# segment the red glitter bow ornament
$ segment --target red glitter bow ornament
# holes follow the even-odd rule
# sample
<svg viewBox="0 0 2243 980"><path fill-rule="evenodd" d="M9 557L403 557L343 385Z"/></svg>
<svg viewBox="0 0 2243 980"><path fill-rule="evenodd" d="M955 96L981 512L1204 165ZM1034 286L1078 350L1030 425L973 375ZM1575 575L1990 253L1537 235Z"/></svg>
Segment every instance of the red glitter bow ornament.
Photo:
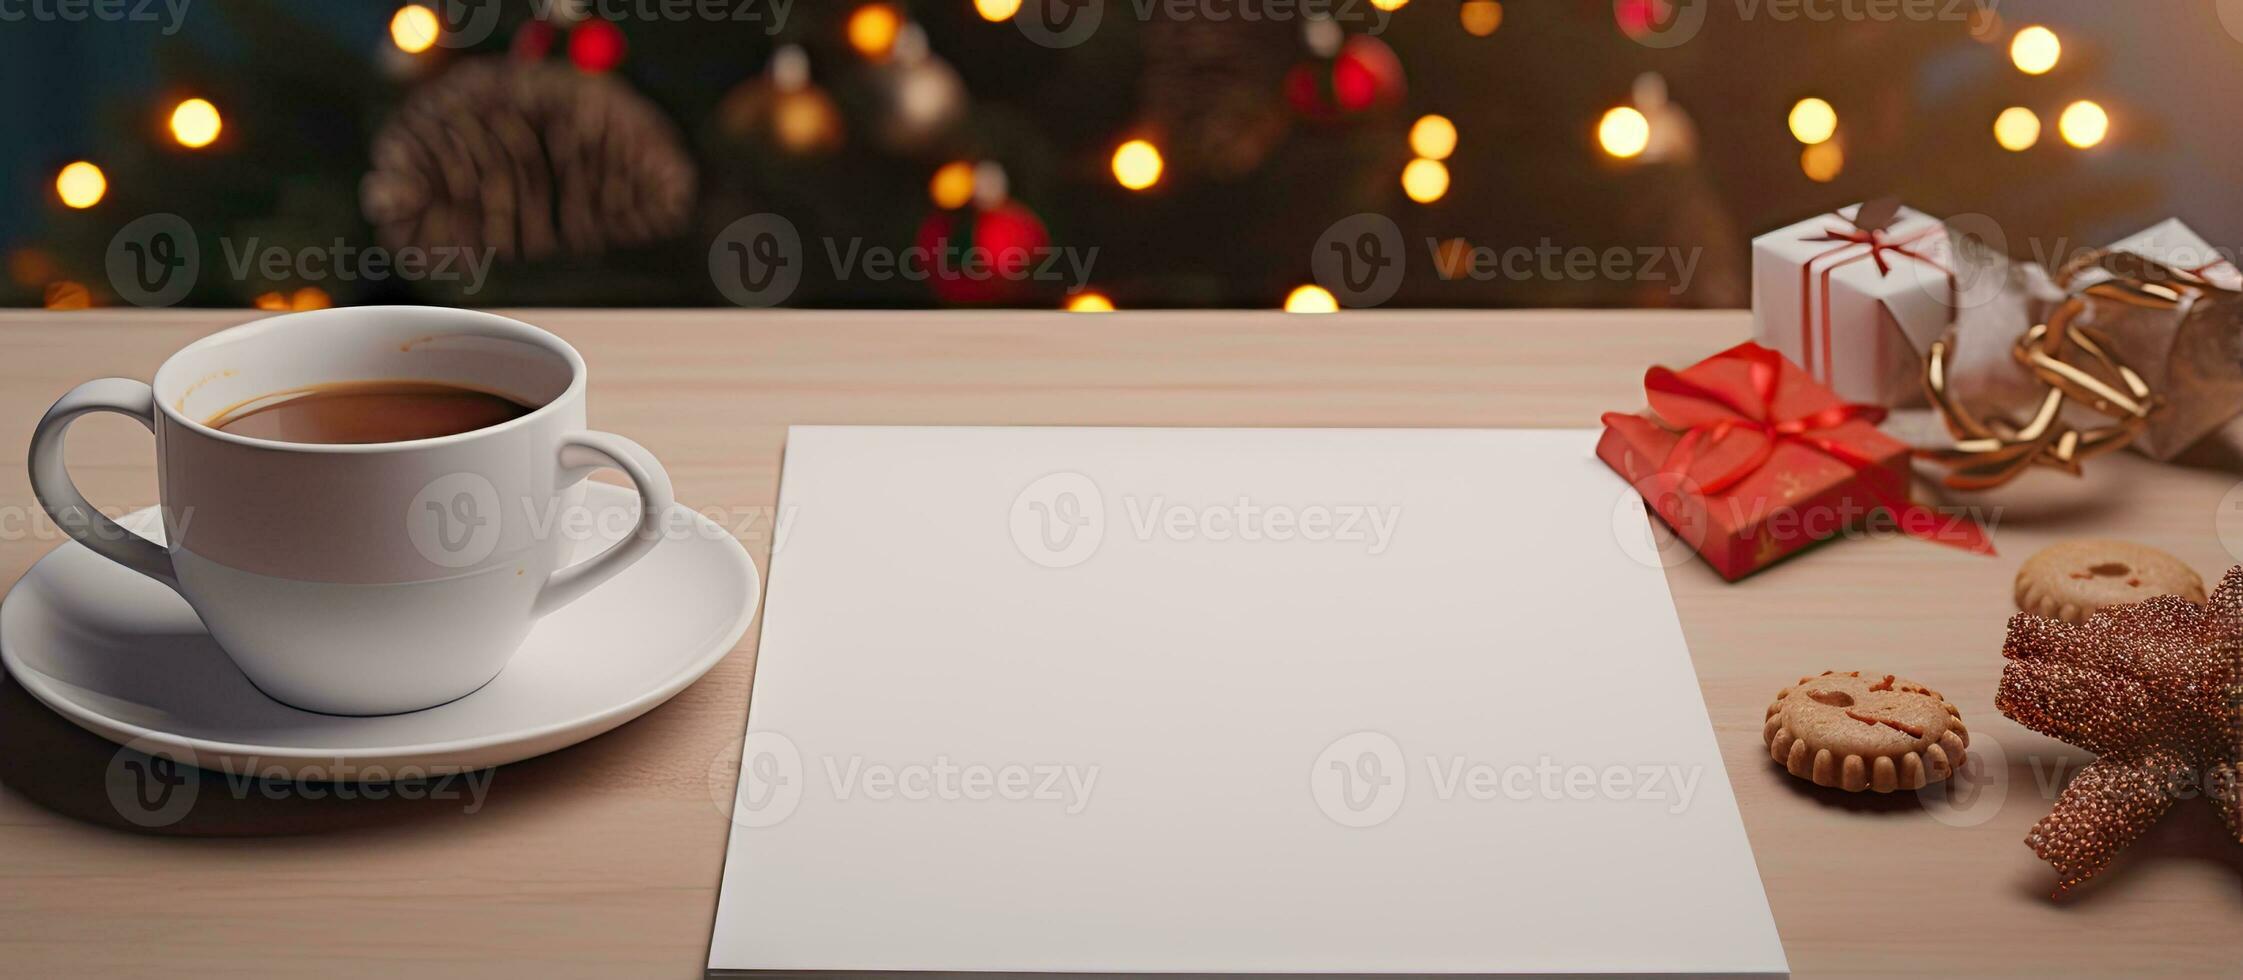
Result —
<svg viewBox="0 0 2243 980"><path fill-rule="evenodd" d="M2243 797L2238 794L2239 761L2243 755L2243 565L2230 570L2206 603L2199 605L2178 596L2164 596L2098 613L2080 626L2021 613L2011 620L2003 654L2007 659L1996 698L1997 709L2025 726L2095 753L2099 757L2076 774L2049 815L2033 826L2025 842L2060 874L2053 896L2060 897L2106 868L2116 853L2140 836L2179 797L2199 794L2212 801L2239 842L2243 842Z"/></svg>
<svg viewBox="0 0 2243 980"><path fill-rule="evenodd" d="M1751 396L1745 399L1728 390L1701 385L1666 367L1655 367L1646 374L1645 387L1650 407L1660 420L1684 433L1660 466L1661 474L1690 480L1698 494L1711 497L1729 490L1766 465L1780 443L1791 442L1809 447L1861 474L1877 469L1878 462L1828 432L1855 420L1874 425L1885 419L1885 408L1841 402L1806 414L1788 415L1777 411L1777 389L1782 377L1782 357L1774 351L1748 342L1717 357L1744 361L1749 369ZM1902 534L1989 555L1994 549L1983 528L1974 522L1947 520L1873 479L1865 481L1879 505L1892 513ZM1672 526L1686 527L1687 515L1667 511L1677 506L1673 495L1662 494L1652 501ZM1607 425L1627 424L1631 417L1609 412L1604 419Z"/></svg>

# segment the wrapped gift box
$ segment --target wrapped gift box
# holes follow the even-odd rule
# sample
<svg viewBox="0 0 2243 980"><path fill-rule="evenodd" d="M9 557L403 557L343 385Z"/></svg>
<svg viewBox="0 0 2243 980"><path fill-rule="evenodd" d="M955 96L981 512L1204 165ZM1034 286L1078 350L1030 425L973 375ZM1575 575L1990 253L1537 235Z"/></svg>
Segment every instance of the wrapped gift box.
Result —
<svg viewBox="0 0 2243 980"><path fill-rule="evenodd" d="M1808 369L1810 375L1847 401L1893 408L1925 404L1921 383L1922 356L1954 320L1956 282L1948 234L1941 220L1907 208L1873 203L1824 214L1755 238L1753 248L1755 340Z"/></svg>
<svg viewBox="0 0 2243 980"><path fill-rule="evenodd" d="M2173 218L2113 244L2103 252L2133 254L2156 265L2142 273L2166 291L2145 301L2094 300L2086 320L2107 336L2118 360L2140 373L2165 404L2132 446L2151 457L2168 461L2216 432L2229 444L2243 444L2243 424L2235 421L2243 409L2243 296L2243 274L2226 253L2212 246L2182 221ZM2092 264L2066 269L2063 286L2076 292L2115 278L2108 270Z"/></svg>
<svg viewBox="0 0 2243 980"><path fill-rule="evenodd" d="M1757 344L1747 342L1678 373L1654 367L1645 379L1653 410L1643 414L1607 413L1597 455L1632 484L1669 526L1727 580L1737 580L1821 540L1838 535L1882 509L1892 512L1902 532L1984 549L1976 527L1935 526L1938 518L1907 504L1910 448L1877 430L1882 410L1849 404L1790 361Z"/></svg>
<svg viewBox="0 0 2243 980"><path fill-rule="evenodd" d="M2112 244L2108 251L2131 253L2174 269L2200 276L2213 285L2232 291L2243 290L2243 276L2228 254L2214 247L2179 218L2165 221ZM2085 285L2108 276L2098 271L2074 280L2074 285Z"/></svg>

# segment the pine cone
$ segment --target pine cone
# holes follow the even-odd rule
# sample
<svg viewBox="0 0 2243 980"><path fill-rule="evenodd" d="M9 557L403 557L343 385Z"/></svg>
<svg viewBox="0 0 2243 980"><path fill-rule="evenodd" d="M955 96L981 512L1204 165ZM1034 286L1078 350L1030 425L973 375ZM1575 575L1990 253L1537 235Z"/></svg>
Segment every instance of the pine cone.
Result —
<svg viewBox="0 0 2243 980"><path fill-rule="evenodd" d="M468 60L414 91L374 139L371 171L361 183L362 208L387 246L493 248L502 259L539 259L557 254L592 255L672 237L687 228L696 189L696 170L674 127L651 102L610 76L584 74L566 66L493 57Z"/></svg>
<svg viewBox="0 0 2243 980"><path fill-rule="evenodd" d="M1140 91L1142 111L1147 121L1164 134L1165 147L1181 169L1223 179L1237 178L1259 167L1285 133L1291 120L1278 93L1290 55L1298 49L1297 31L1292 24L1275 21L1181 21L1158 16L1145 26L1145 64Z"/></svg>

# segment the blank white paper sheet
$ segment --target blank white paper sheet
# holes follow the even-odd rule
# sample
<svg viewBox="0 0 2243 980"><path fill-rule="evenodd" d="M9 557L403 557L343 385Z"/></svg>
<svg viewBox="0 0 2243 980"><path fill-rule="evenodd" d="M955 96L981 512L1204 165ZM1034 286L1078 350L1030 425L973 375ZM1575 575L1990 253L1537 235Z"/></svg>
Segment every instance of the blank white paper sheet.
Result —
<svg viewBox="0 0 2243 980"><path fill-rule="evenodd" d="M1219 975L1786 974L1787 966L1639 500L1593 456L1593 431L794 427L788 439L752 699L709 962L712 974L888 972Z"/></svg>

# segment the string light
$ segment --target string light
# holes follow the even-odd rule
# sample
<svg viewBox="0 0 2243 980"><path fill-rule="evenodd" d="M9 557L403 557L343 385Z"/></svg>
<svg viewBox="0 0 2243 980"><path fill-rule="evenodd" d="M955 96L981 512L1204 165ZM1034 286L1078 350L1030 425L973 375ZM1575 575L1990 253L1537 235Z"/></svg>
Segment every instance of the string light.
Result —
<svg viewBox="0 0 2243 980"><path fill-rule="evenodd" d="M1401 182L1406 194L1416 203L1431 204L1444 196L1449 186L1450 178L1446 166L1437 160L1418 158L1413 160L1403 169Z"/></svg>
<svg viewBox="0 0 2243 980"><path fill-rule="evenodd" d="M1451 237L1440 242L1435 251L1435 270L1443 280L1454 280L1468 276L1471 270L1472 247L1467 239L1460 237Z"/></svg>
<svg viewBox="0 0 2243 980"><path fill-rule="evenodd" d="M993 160L983 160L972 167L972 200L980 209L993 210L1009 201L1009 178L1001 164Z"/></svg>
<svg viewBox="0 0 2243 980"><path fill-rule="evenodd" d="M2010 52L2013 63L2021 72L2030 75L2042 75L2054 69L2061 58L2062 44L2057 35L2046 26L2032 25L2022 29L2013 37Z"/></svg>
<svg viewBox="0 0 2243 980"><path fill-rule="evenodd" d="M253 301L254 307L262 311L281 312L327 309L332 305L331 296L317 287L306 286L298 289L291 294L278 291L270 291L259 295Z"/></svg>
<svg viewBox="0 0 2243 980"><path fill-rule="evenodd" d="M8 275L17 285L29 288L39 287L58 276L60 270L52 258L45 252L35 247L23 247L11 251L7 258Z"/></svg>
<svg viewBox="0 0 2243 980"><path fill-rule="evenodd" d="M1460 23L1466 32L1478 37L1490 36L1500 27L1503 16L1503 9L1499 0L1465 0L1460 7Z"/></svg>
<svg viewBox="0 0 2243 980"><path fill-rule="evenodd" d="M1155 145L1145 139L1133 139L1120 145L1113 154L1111 164L1116 181L1127 189L1140 191L1151 187L1160 180L1164 167L1162 156Z"/></svg>
<svg viewBox="0 0 2243 980"><path fill-rule="evenodd" d="M1457 144L1458 135L1455 126L1448 118L1438 115L1426 115L1416 121L1409 132L1409 145L1416 156L1435 161L1447 159L1453 152Z"/></svg>
<svg viewBox="0 0 2243 980"><path fill-rule="evenodd" d="M398 8L390 23L390 36L396 47L408 54L421 54L436 44L442 29L441 21L434 10L422 4L412 4Z"/></svg>
<svg viewBox="0 0 2243 980"><path fill-rule="evenodd" d="M208 146L217 139L223 127L222 117L213 104L201 98L191 98L178 103L169 117L169 126L174 139L181 145L188 148L200 148Z"/></svg>
<svg viewBox="0 0 2243 980"><path fill-rule="evenodd" d="M1829 141L1836 134L1838 119L1835 110L1827 101L1819 98L1806 98L1797 102L1790 112L1788 118L1788 126L1793 136L1802 144L1815 145Z"/></svg>
<svg viewBox="0 0 2243 980"><path fill-rule="evenodd" d="M2031 109L2018 106L2005 109L1997 118L1994 124L1994 133L1998 144L2008 150L2019 153L2036 145L2041 136L2042 122Z"/></svg>
<svg viewBox="0 0 2243 980"><path fill-rule="evenodd" d="M49 310L82 310L91 308L92 304L90 289L78 282L69 280L58 280L47 285L44 291L43 306Z"/></svg>
<svg viewBox="0 0 2243 980"><path fill-rule="evenodd" d="M965 206L972 198L975 188L974 166L971 162L960 160L948 163L938 168L930 180L929 187L930 198L937 207L944 210L951 210Z"/></svg>
<svg viewBox="0 0 2243 980"><path fill-rule="evenodd" d="M62 202L68 207L81 210L93 207L105 197L108 184L105 174L98 166L86 161L76 161L63 167L56 178L55 187Z"/></svg>
<svg viewBox="0 0 2243 980"><path fill-rule="evenodd" d="M1650 128L1648 119L1638 109L1622 106L1609 110L1600 121L1597 134L1600 145L1607 154L1620 159L1633 158L1643 153L1649 144Z"/></svg>
<svg viewBox="0 0 2243 980"><path fill-rule="evenodd" d="M1065 309L1070 312L1085 313L1106 313L1115 311L1115 306L1107 296L1094 291L1084 291L1072 295L1066 300Z"/></svg>
<svg viewBox="0 0 2243 980"><path fill-rule="evenodd" d="M1283 311L1290 313L1305 313L1316 314L1337 312L1339 308L1336 299L1331 293L1319 286L1311 284L1304 284L1293 289L1284 300Z"/></svg>
<svg viewBox="0 0 2243 980"><path fill-rule="evenodd" d="M846 21L845 32L851 47L865 58L876 61L885 60L893 50L902 28L902 17L898 9L887 3L870 3L855 9Z"/></svg>
<svg viewBox="0 0 2243 980"><path fill-rule="evenodd" d="M978 14L985 20L992 23L1005 21L1013 17L1022 6L1022 0L975 0L974 5Z"/></svg>
<svg viewBox="0 0 2243 980"><path fill-rule="evenodd" d="M2105 141L2111 124L2107 112L2098 104L2092 101L2084 100L2070 104L2059 117L2059 131L2065 141L2075 148L2086 149L2094 147Z"/></svg>
<svg viewBox="0 0 2243 980"><path fill-rule="evenodd" d="M1820 183L1827 183L1836 179L1843 170L1845 160L1843 152L1839 145L1832 140L1808 146L1803 152L1801 158L1801 169L1810 180Z"/></svg>

